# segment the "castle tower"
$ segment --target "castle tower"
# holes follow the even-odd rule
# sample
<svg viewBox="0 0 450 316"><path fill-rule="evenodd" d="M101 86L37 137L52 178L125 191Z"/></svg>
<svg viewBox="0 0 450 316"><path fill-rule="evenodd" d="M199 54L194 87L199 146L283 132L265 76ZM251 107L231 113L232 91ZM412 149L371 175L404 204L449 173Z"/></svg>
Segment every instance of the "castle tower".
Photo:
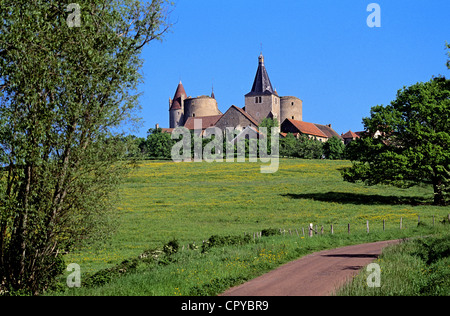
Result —
<svg viewBox="0 0 450 316"><path fill-rule="evenodd" d="M264 57L261 53L259 57L259 64L252 88L251 92L245 95L245 111L253 117L259 124L264 119L268 117L277 119L280 124L280 97L275 93L264 64Z"/></svg>
<svg viewBox="0 0 450 316"><path fill-rule="evenodd" d="M184 102L187 98L187 95L181 81L180 82L175 93L174 98L169 100L170 112L169 118L170 122L170 128L174 128L184 126Z"/></svg>
<svg viewBox="0 0 450 316"><path fill-rule="evenodd" d="M281 96L280 109L280 120L282 124L286 119L290 119L299 121L303 121L302 110L303 101L296 97L292 96L283 96L282 98Z"/></svg>

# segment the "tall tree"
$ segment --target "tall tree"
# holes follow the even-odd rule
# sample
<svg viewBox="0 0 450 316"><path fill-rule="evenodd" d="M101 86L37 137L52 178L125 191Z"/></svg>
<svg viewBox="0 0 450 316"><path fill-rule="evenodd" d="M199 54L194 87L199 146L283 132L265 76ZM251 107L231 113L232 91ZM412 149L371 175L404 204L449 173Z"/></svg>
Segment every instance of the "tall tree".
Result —
<svg viewBox="0 0 450 316"><path fill-rule="evenodd" d="M363 120L366 133L358 140L350 144L350 158L354 160L353 166L343 171L344 179L351 182L364 181L369 185L384 184L406 187L424 183L432 185L434 192L434 204L443 206L446 202L446 197L450 191L450 81L442 77L437 77L426 83L418 83L399 91L396 99L387 106L377 106L371 109L371 117Z"/></svg>
<svg viewBox="0 0 450 316"><path fill-rule="evenodd" d="M338 159L342 159L344 155L345 146L341 139L335 136L333 136L324 144L323 149L324 154L327 159L338 160Z"/></svg>
<svg viewBox="0 0 450 316"><path fill-rule="evenodd" d="M139 72L142 65L140 55L143 47L151 41L162 37L169 27L167 18L169 5L163 0L142 1L136 0L78 0L70 5L54 0L0 0L0 163L3 168L0 183L0 285L12 291L28 291L36 294L42 292L61 271L61 255L69 250L76 242L103 232L102 227L109 220L105 216L113 207L110 201L124 169L120 161L128 146L112 131L132 115L138 104L137 85L143 80Z"/></svg>

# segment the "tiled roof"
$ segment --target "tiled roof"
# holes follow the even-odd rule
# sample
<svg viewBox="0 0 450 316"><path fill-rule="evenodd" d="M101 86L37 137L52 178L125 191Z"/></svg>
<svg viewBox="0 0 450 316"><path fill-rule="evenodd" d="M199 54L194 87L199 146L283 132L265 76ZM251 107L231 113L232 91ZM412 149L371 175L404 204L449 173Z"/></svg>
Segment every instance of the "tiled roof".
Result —
<svg viewBox="0 0 450 316"><path fill-rule="evenodd" d="M177 110L181 109L181 99L183 95L185 99L187 97L186 93L181 81L180 82L175 93L172 104L170 110Z"/></svg>
<svg viewBox="0 0 450 316"><path fill-rule="evenodd" d="M326 135L327 135L328 138L332 138L334 136L340 139L341 139L341 136L335 131L331 128L331 125L328 125L314 124L317 127Z"/></svg>
<svg viewBox="0 0 450 316"><path fill-rule="evenodd" d="M184 126L185 127L190 130L194 130L195 126L195 124L194 126L196 120L201 120L202 128L202 130L215 126L215 125L218 121L223 115L216 115L216 116L196 117L189 117L186 122Z"/></svg>
<svg viewBox="0 0 450 316"><path fill-rule="evenodd" d="M175 128L161 128L161 129L163 133L167 133L172 134L172 133L174 129Z"/></svg>
<svg viewBox="0 0 450 316"><path fill-rule="evenodd" d="M303 134L327 138L329 137L323 133L315 124L302 121L299 121L290 119L286 119L286 121L290 122L297 130Z"/></svg>
<svg viewBox="0 0 450 316"><path fill-rule="evenodd" d="M341 136L344 139L351 139L349 138L354 139L359 138L359 136L355 133L350 130L350 131Z"/></svg>
<svg viewBox="0 0 450 316"><path fill-rule="evenodd" d="M264 95L268 94L269 95L274 94L274 90L271 83L266 69L264 63L264 58L262 54L259 57L259 65L257 71L252 88L251 92L245 96Z"/></svg>

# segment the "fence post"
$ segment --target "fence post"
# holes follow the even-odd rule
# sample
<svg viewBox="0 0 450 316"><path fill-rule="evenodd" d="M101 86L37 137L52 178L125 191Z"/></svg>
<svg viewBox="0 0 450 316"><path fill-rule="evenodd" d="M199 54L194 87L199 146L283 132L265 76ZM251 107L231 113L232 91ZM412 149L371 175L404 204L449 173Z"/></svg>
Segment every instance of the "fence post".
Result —
<svg viewBox="0 0 450 316"><path fill-rule="evenodd" d="M333 224L331 224L331 234L334 234Z"/></svg>
<svg viewBox="0 0 450 316"><path fill-rule="evenodd" d="M370 230L369 227L369 222L368 219L366 223L367 232L368 234Z"/></svg>
<svg viewBox="0 0 450 316"><path fill-rule="evenodd" d="M385 231L385 219L383 219L383 231Z"/></svg>
<svg viewBox="0 0 450 316"><path fill-rule="evenodd" d="M312 237L313 235L313 226L314 225L310 224L309 229L309 237Z"/></svg>
<svg viewBox="0 0 450 316"><path fill-rule="evenodd" d="M350 234L350 223L348 223L348 234Z"/></svg>
<svg viewBox="0 0 450 316"><path fill-rule="evenodd" d="M402 229L402 216L400 219L400 229Z"/></svg>

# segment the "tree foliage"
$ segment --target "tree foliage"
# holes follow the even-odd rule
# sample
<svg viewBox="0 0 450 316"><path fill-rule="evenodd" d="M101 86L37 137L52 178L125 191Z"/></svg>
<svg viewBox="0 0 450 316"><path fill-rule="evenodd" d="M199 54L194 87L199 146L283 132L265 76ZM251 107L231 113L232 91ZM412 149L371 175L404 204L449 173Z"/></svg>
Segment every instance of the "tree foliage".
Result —
<svg viewBox="0 0 450 316"><path fill-rule="evenodd" d="M371 117L363 120L366 132L360 139L350 144L348 150L350 157L354 162L352 167L343 171L344 179L351 182L363 181L369 185L373 185L381 183L401 187L408 187L419 184L432 184L434 191L434 203L438 205L446 204L446 197L450 191L450 81L442 77L437 77L426 83L418 83L399 91L396 99L387 106L376 106L371 109ZM374 134L378 131L379 136Z"/></svg>
<svg viewBox="0 0 450 316"><path fill-rule="evenodd" d="M318 139L311 138L305 135L300 136L298 139L291 133L288 133L285 138L280 139L280 156L297 158L308 159L318 159L322 158L323 154L323 143L317 140Z"/></svg>
<svg viewBox="0 0 450 316"><path fill-rule="evenodd" d="M344 155L345 146L341 139L335 136L331 137L333 138L328 139L328 141L324 144L323 149L324 154L327 159L336 160L343 159Z"/></svg>
<svg viewBox="0 0 450 316"><path fill-rule="evenodd" d="M110 200L125 168L119 161L127 149L126 142L112 131L126 119L130 118L138 104L137 84L141 82L140 68L143 63L139 56L143 47L152 40L159 39L168 27L165 0L154 0L146 3L136 0L79 0L80 24L70 27L67 3L58 1L0 0L0 161L2 168L0 187L0 286L10 291L24 291L35 294L42 292L62 270L62 255L71 249L77 242L93 236L100 237L108 232L104 225L109 221L108 212L113 209Z"/></svg>
<svg viewBox="0 0 450 316"><path fill-rule="evenodd" d="M154 129L149 129L147 138L145 142L144 149L145 147L144 154L150 158L165 159L171 159L171 150L175 142L171 137L172 136L168 133L163 132L161 128L156 128Z"/></svg>

